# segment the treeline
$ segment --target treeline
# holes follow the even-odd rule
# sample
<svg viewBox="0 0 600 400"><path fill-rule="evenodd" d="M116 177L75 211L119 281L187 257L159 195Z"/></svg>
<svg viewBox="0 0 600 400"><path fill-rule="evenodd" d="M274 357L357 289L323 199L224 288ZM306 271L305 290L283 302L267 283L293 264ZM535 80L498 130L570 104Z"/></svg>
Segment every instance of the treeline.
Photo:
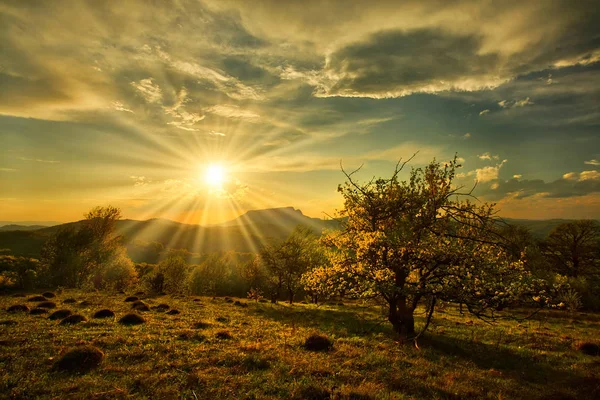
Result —
<svg viewBox="0 0 600 400"><path fill-rule="evenodd" d="M303 288L302 275L319 259L324 260L318 246L318 239L309 228L297 228L286 240L265 245L259 254L231 252L221 252L203 255L192 253L185 249L165 249L161 243L133 243L126 247L122 244L123 238L115 234L115 224L121 217L120 210L111 206L94 208L78 226L64 228L51 237L44 245L39 259L13 256L9 254L0 254L0 288L7 288L27 290L58 287L121 291L135 286L152 293L159 293L249 297L258 300L264 297L277 301L285 296L291 301L306 294ZM148 262L133 263L127 253L140 251Z"/></svg>
<svg viewBox="0 0 600 400"><path fill-rule="evenodd" d="M332 297L351 295L338 286L334 292L330 285L315 272L330 267L331 254L327 254L318 237L308 228L298 227L284 240L265 244L258 254L230 252L207 254L195 254L185 250L165 249L161 243L136 243L123 246L121 237L115 235L115 225L121 214L119 209L112 207L99 207L90 211L81 225L76 228L66 228L58 232L45 243L39 259L0 254L0 288L11 288L25 290L54 287L78 288L119 291L134 287L154 293L186 294L216 296L250 297L257 300L264 298L274 302L281 300L289 301L308 300L315 302ZM535 276L560 289L558 302L568 309L600 310L600 226L596 221L583 220L561 224L543 240L535 240L529 230L521 226L504 224L497 228L497 237L514 260L522 260L526 268ZM127 254L135 254L136 248L145 255L144 262L134 264Z"/></svg>
<svg viewBox="0 0 600 400"><path fill-rule="evenodd" d="M548 282L554 287L560 288L558 300L563 304L563 308L574 310L581 309L595 311L600 311L600 224L594 220L580 220L561 224L551 231L547 237L542 240L536 240L528 229L521 226L505 224L498 229L498 233L508 252L513 259L523 259L526 267L535 276Z"/></svg>

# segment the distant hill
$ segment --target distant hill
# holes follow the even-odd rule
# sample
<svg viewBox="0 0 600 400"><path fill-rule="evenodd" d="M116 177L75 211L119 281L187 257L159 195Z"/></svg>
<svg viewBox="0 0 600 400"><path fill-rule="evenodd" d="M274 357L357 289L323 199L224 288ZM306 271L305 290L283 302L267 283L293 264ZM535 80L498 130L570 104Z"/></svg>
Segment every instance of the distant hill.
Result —
<svg viewBox="0 0 600 400"><path fill-rule="evenodd" d="M298 225L309 226L316 234L326 229L335 229L339 227L339 222L334 220L325 220L306 216L299 210L289 207L260 210L252 210L230 221L220 224L208 226L192 225L159 218L142 221L125 219L117 222L117 233L123 235L130 257L137 262L154 262L161 247L167 248L186 249L193 253L205 254L217 251L254 252L269 240L283 240ZM9 249L13 254L39 258L40 251L45 241L61 229L77 226L81 221L40 228L19 226L17 230L0 229L0 249ZM509 219L505 217L504 222L527 227L536 239L543 239L559 224L572 221L563 219L539 220Z"/></svg>
<svg viewBox="0 0 600 400"><path fill-rule="evenodd" d="M0 227L3 227L8 225L29 226L37 226L46 227L58 225L62 224L62 222L54 221L0 221Z"/></svg>
<svg viewBox="0 0 600 400"><path fill-rule="evenodd" d="M559 225L565 223L572 222L575 220L563 219L535 220L502 218L507 223L520 226L523 226L530 230L534 238L540 240L546 238L551 231Z"/></svg>
<svg viewBox="0 0 600 400"><path fill-rule="evenodd" d="M46 227L48 226L40 225L24 225L10 224L8 225L0 226L0 231L29 231L38 230Z"/></svg>
<svg viewBox="0 0 600 400"><path fill-rule="evenodd" d="M142 221L125 219L117 222L117 234L123 235L125 244L132 259L137 262L148 261L147 252L142 247L156 241L166 248L186 249L194 253L208 253L218 251L254 252L269 240L283 240L298 225L308 226L316 233L321 233L323 229L338 227L337 222L308 217L291 207L260 210L252 210L231 221L222 224L210 226L190 225L164 219L153 219ZM13 254L37 257L45 240L61 229L75 227L82 222L78 221L26 232L20 231L0 232L0 248L10 248Z"/></svg>

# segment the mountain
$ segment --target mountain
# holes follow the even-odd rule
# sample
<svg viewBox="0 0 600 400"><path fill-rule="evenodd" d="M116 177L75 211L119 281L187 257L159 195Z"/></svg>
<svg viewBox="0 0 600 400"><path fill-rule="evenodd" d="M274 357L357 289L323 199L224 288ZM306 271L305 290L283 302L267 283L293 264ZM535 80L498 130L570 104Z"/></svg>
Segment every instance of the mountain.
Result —
<svg viewBox="0 0 600 400"><path fill-rule="evenodd" d="M130 256L135 262L153 262L157 256L159 244L166 248L186 249L194 253L208 253L218 251L254 252L269 240L284 240L297 225L309 226L315 233L320 233L326 228L334 228L340 225L335 221L318 219L303 215L301 211L290 207L261 210L252 210L231 221L219 225L205 226L185 224L165 219L153 219L142 221L125 219L117 221L116 232L123 237ZM61 229L76 228L82 221L78 221L26 232L20 231L0 232L0 249L10 249L13 254L38 258L43 243L50 237Z"/></svg>
<svg viewBox="0 0 600 400"><path fill-rule="evenodd" d="M294 207L285 207L260 210L252 210L230 221L220 224L208 226L192 225L159 218L142 221L125 219L118 221L116 228L118 234L122 235L130 257L136 262L156 262L163 248L186 249L191 252L203 254L219 251L254 252L270 240L283 240L298 225L309 226L316 234L326 229L337 229L340 225L338 221L308 217ZM9 249L12 254L39 258L40 251L45 241L61 229L76 228L82 221L30 230L9 230L0 229L0 250ZM571 221L562 219L540 220L507 219L503 220L508 223L527 227L536 239L543 239L559 224Z"/></svg>
<svg viewBox="0 0 600 400"><path fill-rule="evenodd" d="M8 225L0 226L0 231L29 231L38 230L46 227L48 226L40 225L26 225L10 224Z"/></svg>

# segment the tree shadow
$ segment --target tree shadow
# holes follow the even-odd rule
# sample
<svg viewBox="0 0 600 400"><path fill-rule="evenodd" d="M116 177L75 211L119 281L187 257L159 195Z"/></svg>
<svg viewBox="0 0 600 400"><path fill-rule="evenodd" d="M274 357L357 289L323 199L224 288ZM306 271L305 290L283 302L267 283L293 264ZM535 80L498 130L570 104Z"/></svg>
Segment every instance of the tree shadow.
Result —
<svg viewBox="0 0 600 400"><path fill-rule="evenodd" d="M504 376L519 382L527 382L534 385L545 386L549 384L553 387L558 388L555 394L557 399L568 399L573 398L567 391L572 390L577 392L577 399L600 398L600 379L583 376L571 371L556 368L544 361L520 354L508 348L482 343L477 343L454 337L448 337L432 334L428 334L419 341L419 345L424 349L423 356L431 361L436 361L440 354L455 358L461 361L473 364L480 369L488 371L492 370L499 371ZM544 398L547 398L548 392L544 392Z"/></svg>
<svg viewBox="0 0 600 400"><path fill-rule="evenodd" d="M278 321L287 324L296 325L320 330L335 331L344 330L349 335L365 335L382 333L388 335L393 335L393 331L382 317L378 318L376 314L372 312L368 312L358 307L352 306L344 306L348 309L344 309L325 307L303 306L293 306L274 304L261 304L248 310L256 315Z"/></svg>

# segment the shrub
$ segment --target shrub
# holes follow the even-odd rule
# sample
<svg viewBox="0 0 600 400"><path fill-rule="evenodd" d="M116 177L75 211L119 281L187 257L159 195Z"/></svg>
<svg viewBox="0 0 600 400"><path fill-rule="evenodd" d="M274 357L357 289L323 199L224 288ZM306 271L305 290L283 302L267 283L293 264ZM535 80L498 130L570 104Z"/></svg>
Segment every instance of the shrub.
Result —
<svg viewBox="0 0 600 400"><path fill-rule="evenodd" d="M94 286L99 289L108 289L120 291L125 289L134 284L137 279L137 272L132 261L127 256L124 248L119 248L112 258L107 262L101 270L94 278Z"/></svg>
<svg viewBox="0 0 600 400"><path fill-rule="evenodd" d="M333 343L326 337L322 335L314 334L306 339L303 346L306 350L313 351L330 351L333 347Z"/></svg>
<svg viewBox="0 0 600 400"><path fill-rule="evenodd" d="M30 308L28 306L20 304L16 304L18 305L14 305L7 308L7 312L13 313L16 312L29 312L30 310Z"/></svg>
<svg viewBox="0 0 600 400"><path fill-rule="evenodd" d="M54 370L69 372L87 372L99 366L104 358L104 353L96 347L90 346L82 346L69 350L61 357L57 361L54 366Z"/></svg>
<svg viewBox="0 0 600 400"><path fill-rule="evenodd" d="M127 314L120 319L118 323L125 325L136 325L145 323L146 321L143 317L138 314L134 313L129 313L131 314Z"/></svg>
<svg viewBox="0 0 600 400"><path fill-rule="evenodd" d="M87 318L82 315L78 314L73 314L61 320L60 325L69 325L76 324L82 322L87 321Z"/></svg>
<svg viewBox="0 0 600 400"><path fill-rule="evenodd" d="M73 313L69 310L65 309L61 309L54 312L48 317L48 319L53 320L63 319L71 315Z"/></svg>

